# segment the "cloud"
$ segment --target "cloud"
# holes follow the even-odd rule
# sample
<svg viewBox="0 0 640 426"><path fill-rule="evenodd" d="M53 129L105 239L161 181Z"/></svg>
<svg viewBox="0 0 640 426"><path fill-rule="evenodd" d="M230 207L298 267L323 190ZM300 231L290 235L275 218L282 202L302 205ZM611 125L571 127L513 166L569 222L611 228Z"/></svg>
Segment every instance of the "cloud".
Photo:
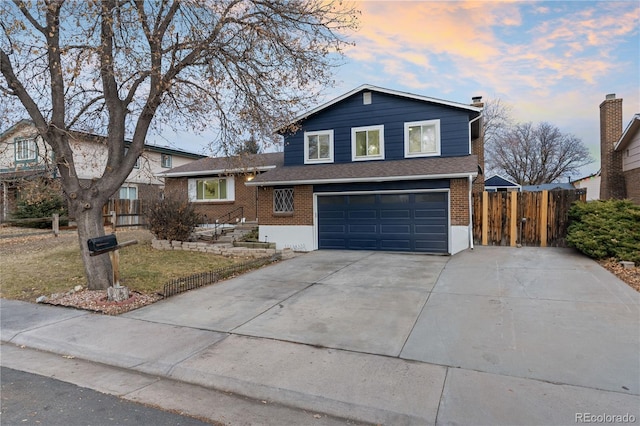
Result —
<svg viewBox="0 0 640 426"><path fill-rule="evenodd" d="M422 2L361 2L357 5L362 11L362 29L357 35L356 46L347 52L348 56L358 61L381 65L392 81L400 81L409 88L423 89L436 79L440 83L442 92L453 91L461 80L473 81L491 88L493 92L508 93L537 90L544 94L552 92L559 85L594 84L609 74L616 67L615 54L616 47L638 32L638 6L628 2L599 2L595 3L565 2L552 3L553 8L524 2L452 2L426 1Z"/></svg>

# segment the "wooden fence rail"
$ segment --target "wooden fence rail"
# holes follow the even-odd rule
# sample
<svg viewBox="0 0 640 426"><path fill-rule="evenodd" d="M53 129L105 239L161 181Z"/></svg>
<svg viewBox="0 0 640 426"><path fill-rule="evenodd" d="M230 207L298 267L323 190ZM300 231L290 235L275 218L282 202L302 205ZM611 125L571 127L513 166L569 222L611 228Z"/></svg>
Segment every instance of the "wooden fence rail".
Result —
<svg viewBox="0 0 640 426"><path fill-rule="evenodd" d="M111 199L103 207L103 217L111 217L111 212L115 212L117 219L116 226L146 226L147 224L144 214L144 205L143 201L138 199L134 200L122 199ZM110 219L107 219L107 223L111 224Z"/></svg>
<svg viewBox="0 0 640 426"><path fill-rule="evenodd" d="M522 246L552 246L565 247L568 224L568 210L575 201L586 201L586 191L581 189L532 192L486 192L473 194L473 228L474 242L481 245Z"/></svg>

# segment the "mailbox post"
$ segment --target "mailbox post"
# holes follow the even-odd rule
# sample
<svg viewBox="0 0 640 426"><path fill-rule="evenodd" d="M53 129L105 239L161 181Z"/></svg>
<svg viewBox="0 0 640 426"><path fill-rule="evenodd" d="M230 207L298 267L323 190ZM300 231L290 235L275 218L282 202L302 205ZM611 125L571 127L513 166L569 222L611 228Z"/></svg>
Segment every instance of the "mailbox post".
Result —
<svg viewBox="0 0 640 426"><path fill-rule="evenodd" d="M122 301L129 298L129 293L128 288L120 285L119 280L119 249L131 245L138 244L137 240L128 241L118 244L115 233L91 239L87 241L88 248L90 252L90 256L95 256L107 253L111 255L113 278L113 286L108 288L107 292L109 301Z"/></svg>

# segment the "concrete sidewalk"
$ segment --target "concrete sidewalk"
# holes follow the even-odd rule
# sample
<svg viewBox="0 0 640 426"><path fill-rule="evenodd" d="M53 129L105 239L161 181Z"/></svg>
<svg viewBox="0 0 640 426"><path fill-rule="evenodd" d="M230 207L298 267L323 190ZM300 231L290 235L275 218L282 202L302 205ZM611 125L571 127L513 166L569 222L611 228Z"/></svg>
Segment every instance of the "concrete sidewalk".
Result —
<svg viewBox="0 0 640 426"><path fill-rule="evenodd" d="M24 359L42 360L45 354L29 352L29 348L68 357L54 360L70 367L89 360L98 369L118 367L117 374L132 374L134 386L108 385L114 393L139 399L155 380L195 387L203 406L210 406L229 392L265 402L221 419L222 408L210 418L230 424L336 424L347 420L385 424L574 424L581 413L616 416L628 414L640 420L640 295L591 260L565 249L480 247L451 257L348 251L318 251L251 272L240 277L171 298L115 318L63 308L1 300L2 366L38 370ZM201 414L207 410L183 399L183 405ZM53 374L44 360L41 374Z"/></svg>

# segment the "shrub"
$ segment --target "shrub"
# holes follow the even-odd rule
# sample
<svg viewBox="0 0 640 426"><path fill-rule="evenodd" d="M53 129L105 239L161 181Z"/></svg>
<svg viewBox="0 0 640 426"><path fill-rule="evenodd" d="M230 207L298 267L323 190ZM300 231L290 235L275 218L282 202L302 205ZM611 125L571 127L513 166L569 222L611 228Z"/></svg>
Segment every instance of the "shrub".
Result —
<svg viewBox="0 0 640 426"><path fill-rule="evenodd" d="M193 204L177 196L168 196L164 199L150 205L144 214L146 215L151 233L158 239L167 240L188 241L195 227L202 222L200 215L196 213Z"/></svg>
<svg viewBox="0 0 640 426"><path fill-rule="evenodd" d="M16 219L38 219L51 218L53 214L57 214L62 217L68 216L65 199L64 199L59 182L45 179L36 179L36 180L25 182L21 187L20 194L20 198L16 206L16 212L12 215ZM16 223L17 226L36 228L49 228L53 225L51 220L41 220L43 221L23 222ZM61 221L59 225L66 225L69 221Z"/></svg>
<svg viewBox="0 0 640 426"><path fill-rule="evenodd" d="M568 243L590 257L600 259L613 257L619 260L626 260L640 263L640 207L627 200L608 200L606 201L594 201L586 203L577 203L573 205L569 212L570 223L567 238Z"/></svg>

